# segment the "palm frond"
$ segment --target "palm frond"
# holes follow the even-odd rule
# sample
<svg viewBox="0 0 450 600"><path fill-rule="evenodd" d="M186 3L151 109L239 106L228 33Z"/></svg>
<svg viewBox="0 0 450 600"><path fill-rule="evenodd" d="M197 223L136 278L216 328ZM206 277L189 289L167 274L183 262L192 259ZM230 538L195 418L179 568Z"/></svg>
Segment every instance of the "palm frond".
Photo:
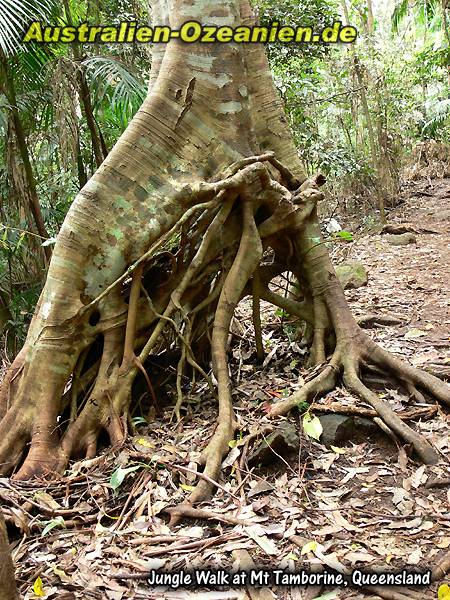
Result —
<svg viewBox="0 0 450 600"><path fill-rule="evenodd" d="M444 99L431 101L426 103L427 115L427 120L422 127L422 135L433 139L437 137L439 131L444 125L446 121L450 116L450 99Z"/></svg>
<svg viewBox="0 0 450 600"><path fill-rule="evenodd" d="M391 18L392 29L397 32L401 23L410 13L413 14L416 24L423 28L427 28L434 31L438 30L441 25L442 18L441 13L441 6L439 0L418 0L415 2L412 0L399 0L394 9Z"/></svg>
<svg viewBox="0 0 450 600"><path fill-rule="evenodd" d="M96 101L101 102L107 95L113 110L119 109L124 110L126 114L132 116L142 103L146 95L147 88L145 83L122 62L113 57L105 57L95 56L87 59L83 62L86 72L87 77L92 84L96 91Z"/></svg>
<svg viewBox="0 0 450 600"><path fill-rule="evenodd" d="M395 6L393 12L391 16L391 22L393 30L397 32L400 24L406 17L408 15L409 7L409 0L400 0Z"/></svg>
<svg viewBox="0 0 450 600"><path fill-rule="evenodd" d="M35 20L42 20L47 19L54 7L54 0L0 0L0 50L4 55L9 56L15 53L21 46L21 40L29 23Z"/></svg>

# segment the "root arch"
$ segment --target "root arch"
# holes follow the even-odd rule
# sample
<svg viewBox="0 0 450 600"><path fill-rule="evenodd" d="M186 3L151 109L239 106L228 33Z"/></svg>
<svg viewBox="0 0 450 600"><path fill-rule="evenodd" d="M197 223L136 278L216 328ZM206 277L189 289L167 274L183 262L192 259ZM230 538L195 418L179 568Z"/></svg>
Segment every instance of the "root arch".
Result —
<svg viewBox="0 0 450 600"><path fill-rule="evenodd" d="M181 349L177 375L178 396L174 412L179 421L183 399L181 379L186 365L207 379L208 364L202 366L194 351L200 339L211 357L212 371L217 384L218 418L215 433L203 451L204 474L187 502L191 505L207 498L219 476L222 459L227 452L235 429L227 351L231 321L238 303L246 295L254 295L255 332L259 337L258 310L261 298L304 320L312 332L310 351L311 364L320 366L317 374L298 391L271 407L269 414L274 417L285 414L299 404L332 390L340 377L348 389L364 402L372 406L387 426L412 447L425 463L436 463L440 455L428 442L400 419L391 408L364 384L360 374L362 368L387 370L410 390L427 394L448 405L450 401L448 386L432 376L413 369L377 346L357 324L350 311L323 244L316 242L320 234L315 205L321 197L317 178L310 179L297 190L289 190L281 174L285 169L268 153L242 161L229 169L226 177L213 184L203 184L198 187L196 204L157 243L83 309L90 335L77 337L72 357L66 356L66 376L52 381L62 399L56 409L50 398L41 400L41 416L36 413L37 407L28 406L28 411L13 420L17 407L5 405L6 415L0 426L10 428L0 444L0 460L6 473L14 466L29 440L31 444L16 477L21 478L63 470L72 456L93 457L97 451L97 440L101 431L106 431L112 445L120 444L126 437L132 401L132 384L137 374L142 372L153 395L152 373L147 373L145 363L151 354L178 344ZM301 300L279 296L268 287L272 279L286 270L298 278ZM20 354L4 383L3 402L9 402L9 389L13 384L19 391L27 382L27 367ZM92 353L93 345L101 334L103 338L100 357ZM67 423L55 424L68 409L70 416ZM88 320L94 309L98 314L95 320ZM213 198L202 202L206 191ZM154 274L149 285L148 273Z"/></svg>

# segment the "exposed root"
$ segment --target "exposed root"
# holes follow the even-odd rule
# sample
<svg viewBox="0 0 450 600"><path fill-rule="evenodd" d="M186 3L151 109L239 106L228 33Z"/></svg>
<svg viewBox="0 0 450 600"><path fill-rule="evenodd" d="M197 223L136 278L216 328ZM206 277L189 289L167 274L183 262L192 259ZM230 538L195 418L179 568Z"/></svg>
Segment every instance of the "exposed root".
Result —
<svg viewBox="0 0 450 600"><path fill-rule="evenodd" d="M261 364L264 360L264 349L262 339L261 321L260 310L260 286L259 275L257 271L256 271L253 277L252 297L253 297L252 307L253 311L253 322L255 334L255 342L257 357L258 362Z"/></svg>
<svg viewBox="0 0 450 600"><path fill-rule="evenodd" d="M269 416L276 416L285 414L291 409L305 401L309 402L318 396L324 394L334 388L338 374L342 373L344 383L348 390L353 393L360 399L372 406L387 427L397 434L401 439L412 446L423 461L427 464L434 464L439 461L440 455L424 438L410 427L393 411L388 402L381 399L362 382L359 375L360 367L367 364L370 357L379 356L379 360L389 358L392 372L392 365L400 365L399 371L394 373L399 381L403 381L410 369L415 370L407 366L376 346L363 332L353 326L350 320L349 331L344 329L337 333L337 347L330 361L324 365L320 373L308 382L298 391L288 398L275 404L270 408ZM438 379L440 395L445 398L449 391ZM430 382L429 391L436 390L436 382Z"/></svg>
<svg viewBox="0 0 450 600"><path fill-rule="evenodd" d="M213 368L218 387L219 413L216 431L203 453L203 457L205 465L204 472L212 479L217 479L223 457L227 451L234 432L234 416L232 404L231 387L227 354L227 339L232 318L242 292L251 276L259 264L262 254L262 244L258 234L253 214L253 205L249 197L242 197L243 232L237 255L226 279L220 296L214 322L211 347ZM208 481L202 480L189 497L189 503L193 504L201 501L208 497L211 492L211 485Z"/></svg>
<svg viewBox="0 0 450 600"><path fill-rule="evenodd" d="M311 402L317 397L330 391L335 387L338 370L338 361L332 359L329 364L325 365L319 374L313 379L308 382L299 390L287 398L272 405L268 413L270 417L280 416L286 414L291 410L304 402Z"/></svg>
<svg viewBox="0 0 450 600"><path fill-rule="evenodd" d="M352 365L346 365L344 368L344 382L348 389L373 407L386 425L396 433L406 442L412 445L417 453L426 464L434 464L438 462L440 457L439 453L427 442L425 438L416 432L402 421L389 405L388 403L382 400L362 383Z"/></svg>
<svg viewBox="0 0 450 600"><path fill-rule="evenodd" d="M315 206L321 195L317 188L323 181L319 176L306 181L293 194L288 190L295 184L271 153L239 160L214 183L199 183L185 191L193 203L178 222L96 298L81 308L80 315L90 321L72 344L64 337L65 349L49 379L47 369L65 331L55 326L52 339L31 365L26 362L27 350L20 354L3 385L0 410L10 407L0 425L0 469L6 473L15 466L29 441L30 448L17 477L24 478L63 470L72 456L95 457L100 431L106 431L113 446L126 439L133 381L140 371L144 376L154 405L159 401L144 363L150 355L177 344L181 349L176 378L177 394L174 415L179 422L184 393L182 379L190 368L205 378L218 401L217 427L203 454L204 470L196 487L183 506L190 506L207 498L218 483L223 456L227 453L235 428L227 350L230 326L237 304L246 295L252 295L257 358L261 362L264 356L261 332L260 299L270 302L304 322L311 365L317 365L312 377L298 392L270 407L269 416L283 415L302 402L311 402L334 388L340 377L351 392L370 406L388 429L411 445L426 464L439 461L439 454L361 380L361 370L389 373L415 398L423 402L425 393L449 406L450 394L448 386L433 376L410 367L377 346L358 325L349 310L344 295L321 239ZM281 297L268 287L272 279L285 271L299 279L300 299ZM200 345L202 356L211 356L217 391L208 376L206 364L193 355ZM148 275L156 272L157 259L170 259L162 278L154 282ZM40 403L28 402L34 382L29 375L30 367L39 383ZM154 256L181 228L179 246ZM370 316L360 322L362 326L379 322L393 324L392 318ZM260 265L265 248L273 249L274 263ZM276 182L263 161L278 169L285 185ZM63 414L67 421L56 424ZM74 319L68 325L76 331ZM101 349L95 355L95 342Z"/></svg>

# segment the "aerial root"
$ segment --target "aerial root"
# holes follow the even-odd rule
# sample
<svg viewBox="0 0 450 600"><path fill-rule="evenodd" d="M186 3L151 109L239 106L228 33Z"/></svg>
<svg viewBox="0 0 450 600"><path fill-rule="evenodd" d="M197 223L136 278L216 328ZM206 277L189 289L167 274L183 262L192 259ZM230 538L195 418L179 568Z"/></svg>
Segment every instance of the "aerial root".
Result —
<svg viewBox="0 0 450 600"><path fill-rule="evenodd" d="M22 477L33 477L39 461L47 470L64 469L72 455L86 453L89 457L96 452L98 433L106 429L113 444L120 443L126 433L125 420L131 400L131 387L138 371L145 373L144 364L150 353L160 341L167 323L171 322L183 344L183 355L178 370L178 399L175 416L180 417L182 371L186 362L209 380L190 349L191 317L196 318L190 302L205 283L210 282L214 272L221 270L219 281L214 290L215 297L202 303L219 302L216 311L216 372L229 369L226 360L226 340L233 311L262 256L262 243L253 215L262 202L278 206L284 198L288 204L286 216L296 210L289 189L298 187L285 168L270 152L237 162L211 182L199 181L178 191L188 207L178 221L116 279L77 313L81 326L96 308L101 314L99 325L89 332L93 340L73 341L53 380L44 381L45 390L30 407L29 397L36 397L35 390L24 393L21 384L24 379L29 383L28 368L21 359L31 348L25 347L8 373L1 389L0 414L5 413L11 396L15 395L18 411L22 398L28 415L28 408L33 414L10 423L6 414L2 420L2 432L6 432L0 443L0 462L4 463L4 473L17 463L26 444L31 440L30 448L19 473ZM193 220L201 221L205 227L199 246L192 244L193 258L182 247L175 263L175 285L173 291L168 290L168 302L163 301L149 326L141 324L139 310L146 264L187 223ZM206 464L212 465L212 456L228 442L233 430L232 409L225 409L230 383L223 375L219 386L219 425L206 454ZM84 363L90 351L88 347L98 336L103 336L102 356L85 369ZM130 276L132 281L128 308L123 300L121 284ZM273 166L289 184L287 188L277 183L270 175ZM239 219L234 205L237 198L243 211L243 221ZM236 252L242 232L242 237L233 268L227 262ZM67 413L67 422L58 423L58 417ZM39 360L34 360L33 368L40 374ZM172 317L177 311L185 327ZM217 333L222 328L223 341ZM31 351L41 351L37 344ZM221 238L226 237L225 248Z"/></svg>
<svg viewBox="0 0 450 600"><path fill-rule="evenodd" d="M175 524L183 513L183 505L192 505L208 498L220 473L222 460L229 448L229 443L232 439L234 434L234 416L231 393L231 385L227 353L228 334L235 309L241 297L242 292L259 264L263 252L262 245L255 222L253 212L254 208L251 199L242 193L242 204L243 230L237 254L223 284L215 314L211 344L213 371L217 381L219 409L216 431L202 454L202 460L204 464L203 476L194 489L187 500L174 511L171 517L171 526Z"/></svg>
<svg viewBox="0 0 450 600"><path fill-rule="evenodd" d="M25 348L22 348L8 369L2 381L2 384L0 388L0 421L6 414L12 404L11 389L15 379L19 376L24 368L25 362Z"/></svg>
<svg viewBox="0 0 450 600"><path fill-rule="evenodd" d="M268 413L271 417L282 415L304 402L309 402L319 396L331 391L335 386L338 374L342 373L344 385L351 392L374 409L386 426L412 447L426 464L434 464L439 461L440 455L426 440L423 436L412 429L396 414L387 401L383 400L363 383L359 375L360 366L368 364L368 352L364 349L369 347L373 361L375 347L378 361L388 360L392 371L395 366L400 367L396 375L402 381L409 372L411 368L379 348L368 338L360 332L359 336L355 336L356 342L348 343L342 348L338 347L328 363L324 364L319 373L309 381L298 391L285 400L275 403L270 409ZM446 390L445 384L437 380L442 387L441 396ZM435 382L429 382L434 384L427 389L435 389Z"/></svg>

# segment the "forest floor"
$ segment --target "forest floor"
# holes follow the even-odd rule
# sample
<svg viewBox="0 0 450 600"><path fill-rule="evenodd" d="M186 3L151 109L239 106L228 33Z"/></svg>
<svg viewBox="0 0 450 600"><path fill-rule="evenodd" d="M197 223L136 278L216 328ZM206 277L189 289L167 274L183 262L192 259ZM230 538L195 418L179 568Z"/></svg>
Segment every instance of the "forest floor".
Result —
<svg viewBox="0 0 450 600"><path fill-rule="evenodd" d="M179 426L170 422L171 407L167 406L150 425L139 425L139 433L122 448L106 450L94 460L77 462L59 481L24 483L0 479L0 495L14 540L14 554L19 584L24 598L87 599L194 598L216 600L235 599L267 600L277 598L288 600L380 598L375 591L348 587L268 587L261 589L230 585L220 589L155 587L145 580L145 572L154 569L177 572L193 569L319 569L398 571L430 568L450 550L450 493L449 488L450 416L427 398L421 407L396 385L380 390L400 414L410 414L412 426L423 434L443 453L440 465L423 466L375 423L346 421L337 442L330 448L302 434L302 412L274 421L265 417L265 406L301 386L310 373L302 367L304 351L295 339L295 328L282 313L267 305L263 310L264 342L267 353L263 367L255 365L250 306L245 302L240 305L231 348L234 391L239 436L224 463L220 487L211 501L198 507L206 518L186 520L169 530L164 510L186 498L195 482L200 450L214 429L216 406L203 382L188 396L188 413ZM371 328L371 336L385 348L413 364L444 376L450 372L450 180L413 183L403 193L402 203L390 214L390 223L411 225L416 231L417 244L391 246L384 235L360 227L351 243L339 243L333 250L336 264L344 259L360 260L369 270L369 285L346 293L355 315L386 314L399 318L397 326ZM341 387L316 402L310 411L319 417L338 403L351 411L365 407ZM291 454L281 445L276 452L256 451L258 445L277 427L283 426ZM409 597L437 599L437 582ZM170 378L165 384L169 396L175 397ZM344 229L352 227L341 218Z"/></svg>

